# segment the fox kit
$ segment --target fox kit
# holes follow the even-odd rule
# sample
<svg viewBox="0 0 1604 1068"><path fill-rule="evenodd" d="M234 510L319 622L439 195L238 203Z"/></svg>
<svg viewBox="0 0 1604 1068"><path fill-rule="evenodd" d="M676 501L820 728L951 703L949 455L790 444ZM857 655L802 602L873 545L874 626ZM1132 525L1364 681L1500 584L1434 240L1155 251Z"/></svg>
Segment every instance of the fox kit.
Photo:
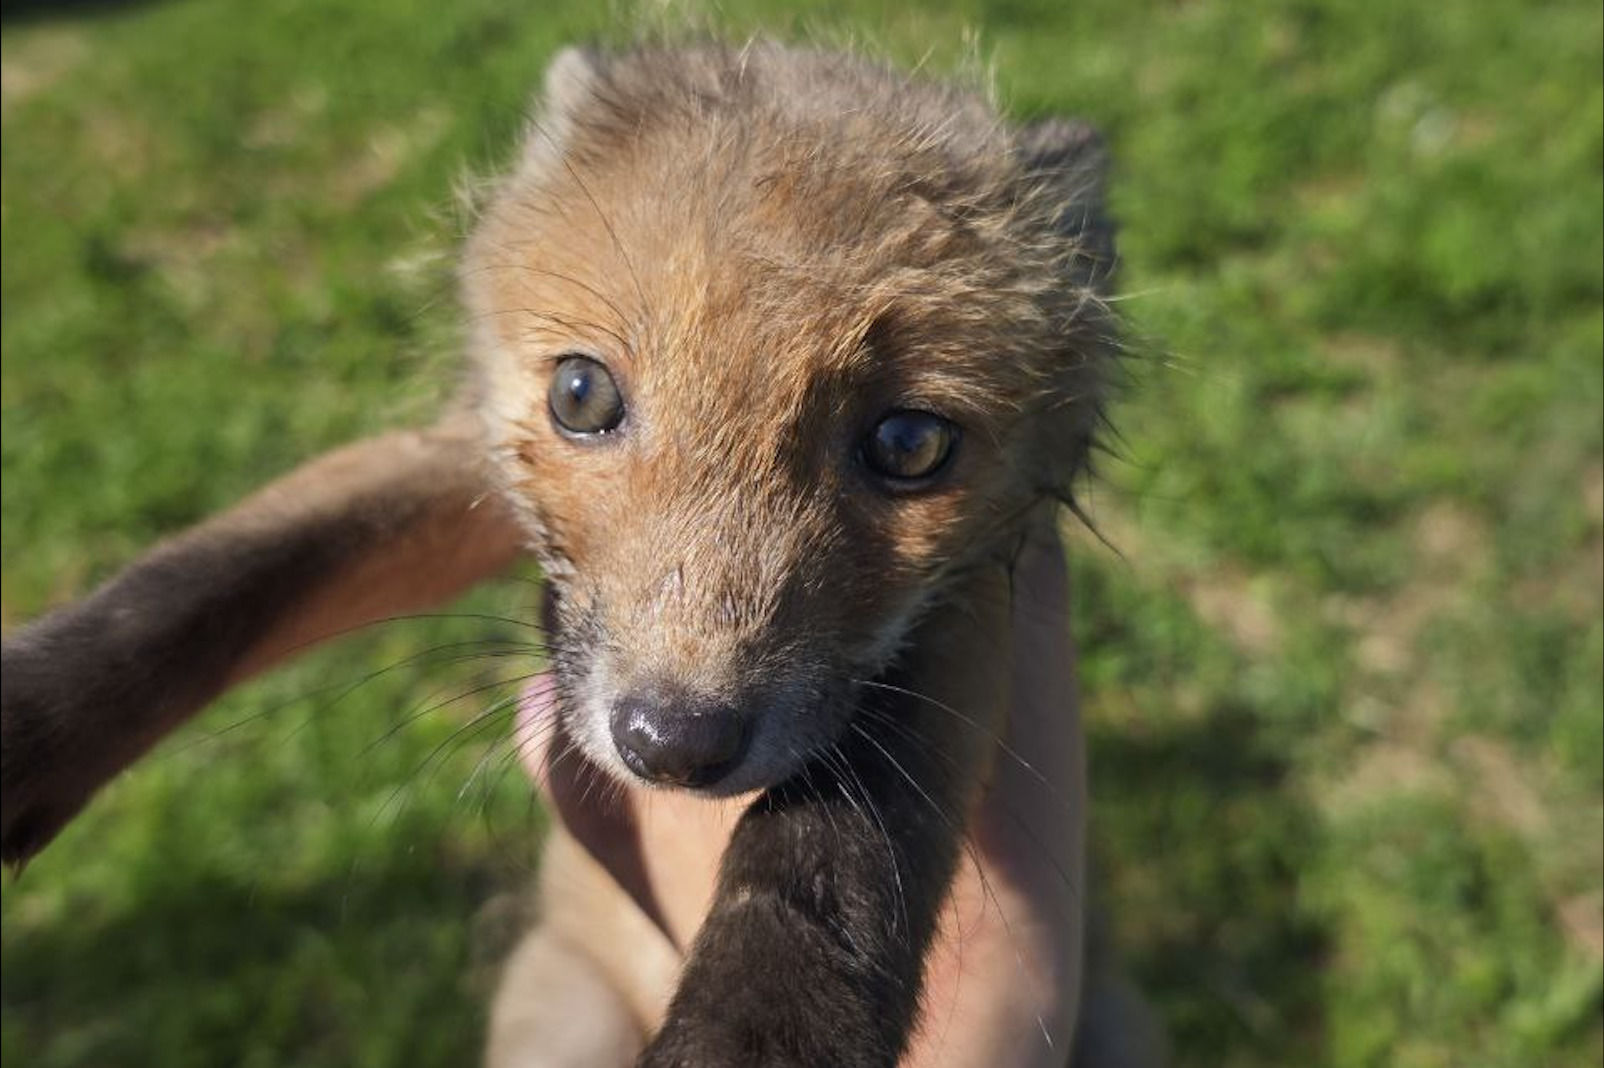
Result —
<svg viewBox="0 0 1604 1068"><path fill-rule="evenodd" d="M461 273L473 368L462 402L437 427L362 442L312 462L226 513L161 545L99 590L8 637L3 660L3 853L14 862L42 848L102 784L226 687L352 625L439 602L531 552L543 568L551 673L526 697L526 743L544 747L543 773L560 821L543 866L547 918L514 955L494 1013L490 1057L499 1064L894 1065L915 1033L928 959L1006 718L1021 552L1059 553L1043 512L1068 494L1094 436L1113 343L1103 295L1114 253L1101 199L1102 149L1086 126L1058 121L1010 127L980 97L844 56L761 43L560 54L548 72L538 117L467 244ZM605 812L599 793L562 787L585 775L681 797L728 798L715 881L678 932L672 880L699 845ZM1061 924L1073 958L1058 980L1079 984L1080 895L1071 893ZM1079 882L1079 806L1069 798L1065 881ZM1072 715L1067 692L1034 716Z"/></svg>

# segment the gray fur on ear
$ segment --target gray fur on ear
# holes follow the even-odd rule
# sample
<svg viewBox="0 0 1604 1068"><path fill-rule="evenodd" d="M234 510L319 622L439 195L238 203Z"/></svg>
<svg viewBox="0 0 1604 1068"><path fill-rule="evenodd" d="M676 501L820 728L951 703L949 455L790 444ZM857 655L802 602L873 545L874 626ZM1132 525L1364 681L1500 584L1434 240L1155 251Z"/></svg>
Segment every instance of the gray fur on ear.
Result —
<svg viewBox="0 0 1604 1068"><path fill-rule="evenodd" d="M600 76L602 64L601 57L594 51L575 46L568 46L558 51L548 65L543 81L542 95L544 107L554 111L566 113L576 109L592 92Z"/></svg>
<svg viewBox="0 0 1604 1068"><path fill-rule="evenodd" d="M1109 158L1103 138L1094 126L1083 121L1054 118L1034 122L1019 130L1015 145L1028 179L1040 184L1057 205L1055 223L1060 232L1075 241L1079 249L1071 265L1072 281L1103 296L1108 293L1116 262L1115 227L1105 207L1104 190Z"/></svg>
<svg viewBox="0 0 1604 1068"><path fill-rule="evenodd" d="M544 168L559 158L567 148L576 114L593 98L602 76L603 59L597 52L570 45L558 51L547 66L541 90L534 104L533 117L526 135L523 155L526 166L538 169Z"/></svg>

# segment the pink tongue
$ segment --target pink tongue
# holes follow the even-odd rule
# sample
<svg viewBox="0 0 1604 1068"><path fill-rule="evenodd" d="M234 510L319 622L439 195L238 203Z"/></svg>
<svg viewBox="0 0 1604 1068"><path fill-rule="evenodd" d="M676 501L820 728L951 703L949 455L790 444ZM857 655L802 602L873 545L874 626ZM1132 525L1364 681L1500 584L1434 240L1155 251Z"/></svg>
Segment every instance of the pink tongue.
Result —
<svg viewBox="0 0 1604 1068"><path fill-rule="evenodd" d="M543 673L536 676L528 683L520 696L513 738L520 758L527 772L537 781L545 783L545 753L550 743L555 723L556 688L551 673Z"/></svg>

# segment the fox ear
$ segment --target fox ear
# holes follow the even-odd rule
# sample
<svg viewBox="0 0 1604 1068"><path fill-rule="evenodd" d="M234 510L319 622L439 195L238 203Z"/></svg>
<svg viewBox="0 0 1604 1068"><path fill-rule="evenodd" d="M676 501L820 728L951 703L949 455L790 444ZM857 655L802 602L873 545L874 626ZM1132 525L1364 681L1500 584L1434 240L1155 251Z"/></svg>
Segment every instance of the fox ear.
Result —
<svg viewBox="0 0 1604 1068"><path fill-rule="evenodd" d="M577 110L592 94L602 74L602 58L596 51L570 45L558 51L547 66L542 85L542 108L548 111L566 114Z"/></svg>
<svg viewBox="0 0 1604 1068"><path fill-rule="evenodd" d="M1040 216L1063 246L1062 267L1069 290L1061 295L1067 306L1066 358L1059 366L1053 403L1043 414L1037 455L1054 457L1041 492L1073 504L1075 480L1089 467L1091 446L1104 422L1103 405L1119 350L1118 325L1104 298L1110 297L1116 261L1115 228L1103 198L1109 157L1100 133L1086 122L1050 118L1024 126L1015 135L1014 149L1027 195L1042 207Z"/></svg>
<svg viewBox="0 0 1604 1068"><path fill-rule="evenodd" d="M576 118L595 97L605 69L603 57L593 50L569 45L556 53L546 68L541 89L533 103L532 114L526 133L523 155L525 166L543 168L558 159L568 148Z"/></svg>
<svg viewBox="0 0 1604 1068"><path fill-rule="evenodd" d="M1019 130L1014 147L1028 182L1045 194L1053 207L1055 228L1077 246L1069 267L1073 283L1106 297L1116 264L1115 227L1107 212L1104 195L1109 158L1103 138L1094 126L1082 121L1052 118L1032 123Z"/></svg>

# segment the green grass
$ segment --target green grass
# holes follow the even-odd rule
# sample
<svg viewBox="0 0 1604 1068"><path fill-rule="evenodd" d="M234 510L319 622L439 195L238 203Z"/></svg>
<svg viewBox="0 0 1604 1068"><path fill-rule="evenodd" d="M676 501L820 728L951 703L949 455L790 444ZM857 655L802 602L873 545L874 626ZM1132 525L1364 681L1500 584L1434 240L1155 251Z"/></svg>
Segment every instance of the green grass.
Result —
<svg viewBox="0 0 1604 1068"><path fill-rule="evenodd" d="M722 5L731 24L858 36L905 60L955 61L973 29L1015 113L1078 112L1099 121L1115 146L1128 313L1139 342L1121 447L1090 504L1123 559L1086 537L1072 551L1094 770L1094 842L1131 966L1163 1011L1181 1065L1583 1066L1604 1058L1604 625L1604 373L1604 17L1596 3L1169 3L1039 0L824 4L805 12L738 0ZM178 1L6 16L3 33L3 615L8 626L87 589L149 543L334 442L426 415L448 387L456 333L450 286L453 179L504 159L546 57L619 21L587 3ZM510 931L541 827L524 783L460 730L491 698L479 694L393 729L413 710L519 671L506 661L451 663L443 652L338 691L438 644L517 631L458 620L395 624L234 694L120 781L3 893L3 1056L34 1065L462 1064L475 1055L494 958ZM516 582L476 594L464 611L523 612L528 588Z"/></svg>

